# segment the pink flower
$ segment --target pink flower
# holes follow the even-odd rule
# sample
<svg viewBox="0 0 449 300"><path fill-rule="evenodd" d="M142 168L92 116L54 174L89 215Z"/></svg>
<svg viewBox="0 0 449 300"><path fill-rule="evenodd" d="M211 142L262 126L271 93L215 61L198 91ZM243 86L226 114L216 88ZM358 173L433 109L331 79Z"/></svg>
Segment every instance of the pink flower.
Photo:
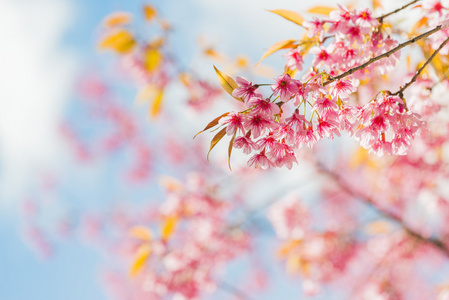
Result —
<svg viewBox="0 0 449 300"><path fill-rule="evenodd" d="M259 88L258 87L257 85L253 85L253 83L249 81L242 77L237 77L236 80L239 87L233 90L232 95L233 96L238 98L243 97L246 101L252 97L256 95L260 95L255 91Z"/></svg>
<svg viewBox="0 0 449 300"><path fill-rule="evenodd" d="M257 96L250 99L247 106L254 106L253 110L252 108L252 113L260 113L265 114L269 116L275 115L280 113L280 109L279 106L266 100L261 97Z"/></svg>
<svg viewBox="0 0 449 300"><path fill-rule="evenodd" d="M427 12L430 13L437 13L441 16L442 15L445 8L441 2L441 0L424 0L422 4L422 8L429 11Z"/></svg>
<svg viewBox="0 0 449 300"><path fill-rule="evenodd" d="M262 134L268 129L274 129L277 125L271 121L267 119L265 115L257 113L254 114L250 114L246 119L244 122L244 128L247 130L251 130L252 136L253 138L257 138Z"/></svg>
<svg viewBox="0 0 449 300"><path fill-rule="evenodd" d="M242 136L244 137L239 137L235 139L233 146L235 148L239 149L243 148L243 152L246 154L250 154L252 151L253 150L258 150L259 148L256 143L255 143L247 136Z"/></svg>
<svg viewBox="0 0 449 300"><path fill-rule="evenodd" d="M327 137L331 139L335 138L334 137L334 134L338 136L340 136L340 132L338 128L338 124L334 121L330 120L325 120L327 121L320 120L317 127L318 134L322 137Z"/></svg>
<svg viewBox="0 0 449 300"><path fill-rule="evenodd" d="M343 79L338 81L331 84L331 95L335 98L339 97L343 101L347 101L349 98L349 94L354 93L357 89L349 80Z"/></svg>
<svg viewBox="0 0 449 300"><path fill-rule="evenodd" d="M292 80L289 74L285 74L280 76L276 79L276 83L271 86L274 95L276 95L280 92L280 100L284 102L285 102L289 101L291 97L295 95L298 91L298 86L296 82L296 80Z"/></svg>
<svg viewBox="0 0 449 300"><path fill-rule="evenodd" d="M365 34L369 32L369 31L362 27L360 27L357 25L353 26L348 26L343 29L344 31L342 32L346 35L345 37L350 43L357 42L358 44L362 44L363 42L364 33Z"/></svg>
<svg viewBox="0 0 449 300"><path fill-rule="evenodd" d="M310 53L314 54L315 56L312 63L314 66L319 67L323 64L326 65L330 65L333 61L333 56L325 48L321 47L313 47L310 51Z"/></svg>
<svg viewBox="0 0 449 300"><path fill-rule="evenodd" d="M330 20L334 24L329 28L328 33L333 33L337 31L341 31L345 27L349 26L349 22L351 22L351 14L349 10L345 7L338 5L340 6L340 10L335 10L329 13Z"/></svg>
<svg viewBox="0 0 449 300"><path fill-rule="evenodd" d="M294 153L290 147L284 143L278 143L277 142L276 147L273 147L270 153L270 157L274 162L275 166L280 168L281 167L285 165L289 170L293 167L293 163L297 163L297 161Z"/></svg>
<svg viewBox="0 0 449 300"><path fill-rule="evenodd" d="M321 118L327 118L330 112L337 111L338 109L338 105L333 101L327 97L319 97L315 102L312 107L312 109L317 111Z"/></svg>
<svg viewBox="0 0 449 300"><path fill-rule="evenodd" d="M302 70L302 66L304 62L301 53L298 49L295 49L291 50L286 54L283 56L287 57L287 61L286 66L293 70L298 69L296 70L300 71Z"/></svg>
<svg viewBox="0 0 449 300"><path fill-rule="evenodd" d="M273 162L269 160L265 154L265 150L260 153L257 154L250 158L248 162L248 166L254 166L255 168L259 168L266 169L274 166Z"/></svg>
<svg viewBox="0 0 449 300"><path fill-rule="evenodd" d="M306 143L311 149L315 143L316 144L320 138L320 137L317 132L314 131L312 126L309 126L307 130L301 131L300 130L297 134L298 143L301 144Z"/></svg>
<svg viewBox="0 0 449 300"><path fill-rule="evenodd" d="M379 21L378 23L377 19L372 17L372 13L369 9L365 9L357 14L354 21L356 25L361 27L364 28L376 27L379 26Z"/></svg>
<svg viewBox="0 0 449 300"><path fill-rule="evenodd" d="M270 149L272 149L276 147L279 143L273 136L272 134L267 135L269 136L263 137L256 142L259 148L259 149L263 149L267 147Z"/></svg>
<svg viewBox="0 0 449 300"><path fill-rule="evenodd" d="M318 36L319 36L321 41L324 36L324 31L323 27L324 21L319 19L315 17L314 16L313 21L309 22L310 21L304 21L302 25L308 29L307 34L308 37L311 38Z"/></svg>
<svg viewBox="0 0 449 300"><path fill-rule="evenodd" d="M222 125L227 125L226 131L228 135L233 135L239 128L241 132L244 132L243 125L242 121L243 122L245 118L243 115L237 112L230 112L228 115L220 119L218 123Z"/></svg>

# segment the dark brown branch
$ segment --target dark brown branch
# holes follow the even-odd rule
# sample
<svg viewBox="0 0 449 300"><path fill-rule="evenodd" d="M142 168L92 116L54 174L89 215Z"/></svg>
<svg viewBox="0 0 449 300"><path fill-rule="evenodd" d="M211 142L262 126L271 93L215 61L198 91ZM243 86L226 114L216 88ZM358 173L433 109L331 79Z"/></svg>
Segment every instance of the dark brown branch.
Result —
<svg viewBox="0 0 449 300"><path fill-rule="evenodd" d="M440 50L449 42L449 38L447 38L433 53L415 74L411 80L406 84L400 88L397 92L396 92L391 95L398 95L401 97L402 97L403 91L408 88L411 84L415 82L418 77L425 68L433 59Z"/></svg>
<svg viewBox="0 0 449 300"><path fill-rule="evenodd" d="M333 180L341 189L343 191L355 198L361 201L374 209L384 216L384 217L393 221L402 227L404 231L412 237L419 241L423 243L427 243L431 245L442 252L446 256L449 258L449 250L445 244L440 240L436 238L429 238L425 237L418 232L407 226L404 222L400 217L384 208L380 207L373 199L365 195L359 193L350 188L350 187L345 181L341 179L339 175L332 171L327 169L322 163L318 162L316 164L318 170L325 174Z"/></svg>
<svg viewBox="0 0 449 300"><path fill-rule="evenodd" d="M400 44L394 48L380 55L370 59L365 63L351 69L335 77L332 77L327 81L323 83L323 87L337 80L339 80L347 76L352 74L357 71L363 69L369 65L385 57L388 57L397 51L409 45L429 36L438 31L442 29L442 25L439 25L434 28L405 42Z"/></svg>
<svg viewBox="0 0 449 300"><path fill-rule="evenodd" d="M421 0L415 0L411 2L391 12L385 14L377 18L380 23L382 23L384 18L385 18L402 10L406 8L419 1Z"/></svg>

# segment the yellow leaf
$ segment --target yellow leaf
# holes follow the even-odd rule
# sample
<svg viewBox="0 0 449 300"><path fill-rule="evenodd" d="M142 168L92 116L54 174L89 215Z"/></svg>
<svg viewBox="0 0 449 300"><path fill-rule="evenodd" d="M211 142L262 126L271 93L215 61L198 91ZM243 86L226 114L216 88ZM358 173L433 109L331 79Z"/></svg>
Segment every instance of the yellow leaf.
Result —
<svg viewBox="0 0 449 300"><path fill-rule="evenodd" d="M135 45L135 41L133 35L126 30L122 29L114 31L108 35L100 42L99 47L101 49L110 49L115 51L119 53L125 53L131 51Z"/></svg>
<svg viewBox="0 0 449 300"><path fill-rule="evenodd" d="M221 61L223 61L227 58L224 55L218 52L214 49L211 47L204 49L204 54L209 57L216 60Z"/></svg>
<svg viewBox="0 0 449 300"><path fill-rule="evenodd" d="M237 83L230 77L222 72L220 71L214 66L219 82L226 92L232 96L232 93L234 89L238 87ZM233 97L237 100L242 102L244 101L240 98Z"/></svg>
<svg viewBox="0 0 449 300"><path fill-rule="evenodd" d="M335 10L337 10L337 8L325 6L317 6L310 8L308 11L309 13L325 15L327 16L331 12Z"/></svg>
<svg viewBox="0 0 449 300"><path fill-rule="evenodd" d="M236 66L239 68L244 68L248 67L248 61L249 61L247 57L242 56L238 56L236 59Z"/></svg>
<svg viewBox="0 0 449 300"><path fill-rule="evenodd" d="M386 233L390 232L392 228L390 223L386 221L376 221L366 225L365 230L368 234L377 234Z"/></svg>
<svg viewBox="0 0 449 300"><path fill-rule="evenodd" d="M293 274L297 272L298 271L301 264L301 260L298 254L290 254L287 258L286 265L287 271L289 274Z"/></svg>
<svg viewBox="0 0 449 300"><path fill-rule="evenodd" d="M302 26L304 19L301 15L295 12L288 10L282 9L278 9L276 10L270 10L270 12L274 13L298 25Z"/></svg>
<svg viewBox="0 0 449 300"><path fill-rule="evenodd" d="M236 131L233 136L229 144L228 151L228 165L230 170L232 171L231 166L230 160L233 147L233 145L236 135L237 131Z"/></svg>
<svg viewBox="0 0 449 300"><path fill-rule="evenodd" d="M376 10L378 8L383 8L382 1L380 0L372 0L373 11L374 10Z"/></svg>
<svg viewBox="0 0 449 300"><path fill-rule="evenodd" d="M267 57L276 52L282 49L288 48L292 48L297 47L293 44L297 41L294 39L288 39L290 40L286 40L278 42L273 45L266 51L262 57L256 64L256 66L263 60Z"/></svg>
<svg viewBox="0 0 449 300"><path fill-rule="evenodd" d="M199 134L217 125L218 125L219 120L223 117L227 116L230 113L228 112L227 112L211 121L203 130L197 133L194 137L194 138Z"/></svg>
<svg viewBox="0 0 449 300"><path fill-rule="evenodd" d="M157 92L156 97L155 97L151 106L150 115L153 118L157 117L160 113L161 108L162 106L163 94L163 90L161 89L160 88Z"/></svg>
<svg viewBox="0 0 449 300"><path fill-rule="evenodd" d="M103 20L103 23L105 27L113 27L119 25L123 25L128 24L130 23L132 19L132 15L130 13L124 12L115 12L108 16Z"/></svg>
<svg viewBox="0 0 449 300"><path fill-rule="evenodd" d="M136 253L135 258L130 270L130 275L133 277L137 276L142 270L148 258L151 253L151 248L149 244L143 244L143 245L139 247Z"/></svg>
<svg viewBox="0 0 449 300"><path fill-rule="evenodd" d="M290 240L284 244L278 251L278 255L281 259L282 258L288 255L294 249L302 244L302 240Z"/></svg>
<svg viewBox="0 0 449 300"><path fill-rule="evenodd" d="M166 239L167 241L174 232L178 219L176 216L170 216L166 218L165 217L164 223L162 227L162 239L166 241Z"/></svg>
<svg viewBox="0 0 449 300"><path fill-rule="evenodd" d="M422 17L412 28L409 34L409 38L410 37L415 34L416 30L426 25L428 21L428 18L426 17Z"/></svg>
<svg viewBox="0 0 449 300"><path fill-rule="evenodd" d="M129 232L131 236L137 239L139 239L143 241L147 241L148 242L152 240L153 236L152 230L150 228L143 226L135 226L131 228Z"/></svg>
<svg viewBox="0 0 449 300"><path fill-rule="evenodd" d="M145 4L143 9L144 11L144 16L146 21L150 21L154 19L155 18L157 14L157 10L154 7L147 4Z"/></svg>
<svg viewBox="0 0 449 300"><path fill-rule="evenodd" d="M160 176L159 180L159 184L165 187L167 190L172 191L176 191L181 190L183 185L182 184L180 181L172 177L168 176Z"/></svg>
<svg viewBox="0 0 449 300"><path fill-rule="evenodd" d="M207 155L207 160L209 160L209 155L212 150L216 145L224 136L226 133L226 128L223 128L222 130L217 133L214 137L211 142L209 151Z"/></svg>
<svg viewBox="0 0 449 300"><path fill-rule="evenodd" d="M145 59L145 66L146 68L150 73L155 70L159 67L163 59L163 55L156 49L151 49L147 51Z"/></svg>
<svg viewBox="0 0 449 300"><path fill-rule="evenodd" d="M147 85L140 89L136 97L136 102L140 104L144 103L151 99L154 99L157 95L159 91L159 88L154 85L150 84Z"/></svg>

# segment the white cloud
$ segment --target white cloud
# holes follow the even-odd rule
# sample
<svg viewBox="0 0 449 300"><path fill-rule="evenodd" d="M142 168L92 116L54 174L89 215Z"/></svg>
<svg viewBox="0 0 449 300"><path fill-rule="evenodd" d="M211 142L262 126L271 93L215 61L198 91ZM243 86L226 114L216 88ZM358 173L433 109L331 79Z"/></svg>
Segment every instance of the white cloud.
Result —
<svg viewBox="0 0 449 300"><path fill-rule="evenodd" d="M58 132L58 127L61 113L65 102L68 98L75 75L75 62L72 52L61 47L61 38L69 23L73 9L70 4L69 0L0 0L0 37L1 41L0 52L0 195L0 205L8 203L23 190L24 184L33 176L38 176L37 172L55 164L59 153L60 143Z"/></svg>

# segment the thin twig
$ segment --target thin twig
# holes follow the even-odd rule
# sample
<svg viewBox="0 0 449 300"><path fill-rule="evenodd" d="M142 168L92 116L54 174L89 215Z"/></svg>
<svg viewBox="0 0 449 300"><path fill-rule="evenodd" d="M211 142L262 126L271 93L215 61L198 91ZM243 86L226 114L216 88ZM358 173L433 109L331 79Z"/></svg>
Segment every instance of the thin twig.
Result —
<svg viewBox="0 0 449 300"><path fill-rule="evenodd" d="M415 82L418 77L425 68L433 59L440 50L449 42L449 38L447 38L433 53L427 60L419 70L418 70L410 81L399 89L398 91L392 94L393 95L397 95L402 96L404 90L408 88L411 84Z"/></svg>
<svg viewBox="0 0 449 300"><path fill-rule="evenodd" d="M234 286L226 282L222 281L220 281L219 284L219 288L229 293L239 297L242 299L247 300L251 300L251 299L246 293Z"/></svg>
<svg viewBox="0 0 449 300"><path fill-rule="evenodd" d="M434 28L405 42L400 44L394 48L380 55L370 59L365 63L351 69L335 77L331 77L329 80L323 83L323 87L337 80L339 80L347 76L352 74L357 71L363 69L369 65L385 57L388 57L397 51L417 41L427 37L438 31L442 29L442 25L439 25Z"/></svg>
<svg viewBox="0 0 449 300"><path fill-rule="evenodd" d="M332 171L327 169L322 163L318 162L316 163L318 170L330 177L341 189L343 191L373 208L374 209L384 216L384 217L393 221L402 227L404 231L412 237L419 241L423 243L427 243L433 246L437 249L441 251L445 256L449 257L449 250L445 244L440 240L436 238L429 238L425 237L418 232L407 226L401 218L397 215L377 205L375 201L371 198L365 195L358 193L349 187L349 185L341 179L339 175Z"/></svg>
<svg viewBox="0 0 449 300"><path fill-rule="evenodd" d="M411 2L391 12L385 14L377 18L380 23L382 23L383 19L402 10L419 1L421 0L415 0Z"/></svg>

